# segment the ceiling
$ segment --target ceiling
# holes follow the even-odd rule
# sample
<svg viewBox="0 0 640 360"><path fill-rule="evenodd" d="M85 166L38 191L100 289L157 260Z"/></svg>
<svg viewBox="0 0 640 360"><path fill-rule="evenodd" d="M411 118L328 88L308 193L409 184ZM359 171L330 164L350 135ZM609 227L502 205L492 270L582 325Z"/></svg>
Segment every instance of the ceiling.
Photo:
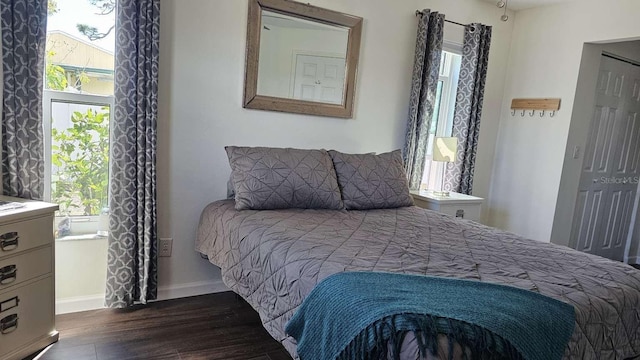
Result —
<svg viewBox="0 0 640 360"><path fill-rule="evenodd" d="M554 4L570 2L575 0L508 0L508 8L512 10L522 10L537 7L545 6ZM494 4L498 2L498 0L483 0Z"/></svg>

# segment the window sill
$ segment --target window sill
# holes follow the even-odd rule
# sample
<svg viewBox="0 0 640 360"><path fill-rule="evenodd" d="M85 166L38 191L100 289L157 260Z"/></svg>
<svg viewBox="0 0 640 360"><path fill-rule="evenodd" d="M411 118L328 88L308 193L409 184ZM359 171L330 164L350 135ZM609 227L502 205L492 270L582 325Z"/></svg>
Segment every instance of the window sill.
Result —
<svg viewBox="0 0 640 360"><path fill-rule="evenodd" d="M98 240L106 239L107 237L108 236L104 236L95 234L87 234L83 235L71 235L60 237L55 239L56 242L61 241L59 242L74 241Z"/></svg>

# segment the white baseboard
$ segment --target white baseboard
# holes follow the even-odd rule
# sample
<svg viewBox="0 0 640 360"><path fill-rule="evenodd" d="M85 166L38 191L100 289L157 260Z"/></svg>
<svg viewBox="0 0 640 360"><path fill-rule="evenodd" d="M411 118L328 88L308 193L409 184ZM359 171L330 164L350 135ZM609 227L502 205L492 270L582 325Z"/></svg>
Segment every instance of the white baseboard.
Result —
<svg viewBox="0 0 640 360"><path fill-rule="evenodd" d="M208 294L229 291L231 290L225 286L221 280L208 281L196 282L160 287L158 288L157 301L181 298ZM56 314L62 314L92 310L100 309L104 308L104 294L98 294L95 295L60 299L56 301Z"/></svg>
<svg viewBox="0 0 640 360"><path fill-rule="evenodd" d="M55 312L57 315L98 309L104 308L104 294L97 294L95 295L66 298L56 300L55 308Z"/></svg>
<svg viewBox="0 0 640 360"><path fill-rule="evenodd" d="M159 287L157 301L181 298L201 295L229 291L231 290L223 283L221 279L211 281L206 281L196 282Z"/></svg>

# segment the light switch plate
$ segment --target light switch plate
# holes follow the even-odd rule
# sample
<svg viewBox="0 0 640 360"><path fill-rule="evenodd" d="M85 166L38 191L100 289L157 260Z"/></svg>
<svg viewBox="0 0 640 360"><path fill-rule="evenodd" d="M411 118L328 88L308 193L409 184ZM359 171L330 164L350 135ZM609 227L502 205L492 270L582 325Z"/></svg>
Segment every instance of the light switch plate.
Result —
<svg viewBox="0 0 640 360"><path fill-rule="evenodd" d="M171 238L160 238L159 241L158 257L170 257L172 253L172 245L173 239Z"/></svg>
<svg viewBox="0 0 640 360"><path fill-rule="evenodd" d="M573 155L573 159L579 159L580 155L580 148L579 146L575 146L574 148Z"/></svg>

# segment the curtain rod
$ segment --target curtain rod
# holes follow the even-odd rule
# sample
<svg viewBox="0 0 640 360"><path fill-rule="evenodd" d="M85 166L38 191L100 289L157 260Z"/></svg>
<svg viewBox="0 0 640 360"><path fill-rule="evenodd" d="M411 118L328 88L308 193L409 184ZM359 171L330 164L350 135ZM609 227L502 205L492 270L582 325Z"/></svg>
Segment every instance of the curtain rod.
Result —
<svg viewBox="0 0 640 360"><path fill-rule="evenodd" d="M464 27L468 25L457 22L445 19L444 21L450 23ZM415 15L417 16L421 16L423 15L422 11L418 10L417 9Z"/></svg>

